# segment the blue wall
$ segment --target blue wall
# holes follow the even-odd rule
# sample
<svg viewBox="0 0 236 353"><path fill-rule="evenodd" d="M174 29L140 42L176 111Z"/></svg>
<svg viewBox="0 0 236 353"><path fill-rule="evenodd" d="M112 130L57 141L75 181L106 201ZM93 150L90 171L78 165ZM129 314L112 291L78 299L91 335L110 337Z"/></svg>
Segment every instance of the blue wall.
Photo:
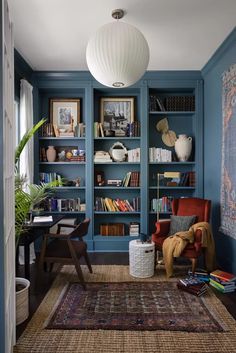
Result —
<svg viewBox="0 0 236 353"><path fill-rule="evenodd" d="M213 203L212 223L216 244L218 265L222 267L224 270L236 273L236 240L219 232L220 220L220 198L221 176L221 152L222 130L222 73L236 62L236 27L216 52L203 69L202 73L204 80L204 167L204 194L205 198L211 199Z"/></svg>
<svg viewBox="0 0 236 353"><path fill-rule="evenodd" d="M32 77L33 71L32 69L29 65L19 53L15 48L14 53L14 57L15 81L15 99L19 101L20 97L20 80L24 78L25 79L29 82L32 83Z"/></svg>

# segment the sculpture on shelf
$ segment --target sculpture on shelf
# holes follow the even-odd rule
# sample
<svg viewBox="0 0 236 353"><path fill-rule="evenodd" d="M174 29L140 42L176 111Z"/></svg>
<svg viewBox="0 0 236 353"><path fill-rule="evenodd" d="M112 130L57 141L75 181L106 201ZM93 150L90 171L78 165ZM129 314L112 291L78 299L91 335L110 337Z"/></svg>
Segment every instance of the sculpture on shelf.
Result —
<svg viewBox="0 0 236 353"><path fill-rule="evenodd" d="M177 140L176 134L173 130L169 130L169 127L167 118L163 118L156 124L156 128L158 132L162 133L162 140L164 144L170 147L173 147L175 144L176 138Z"/></svg>
<svg viewBox="0 0 236 353"><path fill-rule="evenodd" d="M175 151L177 156L179 160L183 162L188 161L189 158L191 154L192 148L192 137L186 137L188 136L184 134L180 134L175 142Z"/></svg>

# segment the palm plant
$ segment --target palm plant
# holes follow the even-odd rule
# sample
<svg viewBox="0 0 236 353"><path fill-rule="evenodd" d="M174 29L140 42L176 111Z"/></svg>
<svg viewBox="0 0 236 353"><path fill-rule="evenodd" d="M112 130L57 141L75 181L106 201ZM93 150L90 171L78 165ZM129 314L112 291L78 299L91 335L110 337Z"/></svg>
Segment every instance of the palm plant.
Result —
<svg viewBox="0 0 236 353"><path fill-rule="evenodd" d="M16 149L15 154L15 228L16 244L18 244L20 236L23 233L25 221L29 213L31 212L51 194L51 188L57 185L57 182L47 183L43 183L39 185L35 184L31 184L27 185L27 192L24 187L26 183L26 177L19 175L19 159L22 152L24 148L28 142L33 136L38 129L46 122L46 119L42 119L30 129L24 135Z"/></svg>

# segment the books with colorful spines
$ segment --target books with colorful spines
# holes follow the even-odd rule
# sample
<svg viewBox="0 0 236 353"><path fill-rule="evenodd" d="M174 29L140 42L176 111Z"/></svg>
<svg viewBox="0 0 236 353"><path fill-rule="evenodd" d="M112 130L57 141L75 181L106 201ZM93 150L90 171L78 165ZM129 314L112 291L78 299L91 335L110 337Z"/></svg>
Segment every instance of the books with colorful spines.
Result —
<svg viewBox="0 0 236 353"><path fill-rule="evenodd" d="M231 289L235 290L236 289L236 285L235 282L229 282L226 284L222 284L216 281L211 278L210 279L210 284L213 284L214 286L223 290L225 289L226 290Z"/></svg>
<svg viewBox="0 0 236 353"><path fill-rule="evenodd" d="M200 296L206 292L208 287L207 286L207 285L203 283L195 285L187 286L183 285L183 284L179 282L178 281L177 286L179 289L194 295L196 296Z"/></svg>
<svg viewBox="0 0 236 353"><path fill-rule="evenodd" d="M211 279L210 280L209 284L213 287L215 288L222 293L227 293L234 292L236 287L234 286L231 287L230 285L229 288L225 287L227 288L222 288L218 285L220 284L216 282Z"/></svg>
<svg viewBox="0 0 236 353"><path fill-rule="evenodd" d="M216 270L212 272L211 271L210 275L217 277L222 280L228 282L232 281L236 281L236 276L233 274L223 271L219 270Z"/></svg>
<svg viewBox="0 0 236 353"><path fill-rule="evenodd" d="M208 283L210 279L210 276L207 271L199 269L198 271L197 269L194 273L190 270L188 271L188 275L191 277L197 278L204 282Z"/></svg>
<svg viewBox="0 0 236 353"><path fill-rule="evenodd" d="M197 285L202 284L206 284L202 282L204 281L201 281L200 279L192 277L187 277L189 278L181 279L179 281L180 283L185 286Z"/></svg>
<svg viewBox="0 0 236 353"><path fill-rule="evenodd" d="M219 278L212 275L210 275L209 278L210 280L210 278L219 283L223 285L228 284L236 284L236 281L224 281Z"/></svg>

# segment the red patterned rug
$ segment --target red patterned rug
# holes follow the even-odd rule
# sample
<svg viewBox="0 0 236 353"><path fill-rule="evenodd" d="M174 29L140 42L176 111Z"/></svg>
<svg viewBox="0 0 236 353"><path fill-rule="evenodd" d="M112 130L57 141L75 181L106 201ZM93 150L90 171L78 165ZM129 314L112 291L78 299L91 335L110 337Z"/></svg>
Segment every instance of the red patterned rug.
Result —
<svg viewBox="0 0 236 353"><path fill-rule="evenodd" d="M46 328L51 329L61 329L96 330L100 329L107 330L143 330L147 331L154 330L182 331L193 332L222 332L224 329L220 322L207 306L204 297L196 297L188 293L178 290L175 282L120 282L118 283L87 283L87 289L85 292L79 283L70 283L63 294L60 298L59 303L56 307L50 318Z"/></svg>

